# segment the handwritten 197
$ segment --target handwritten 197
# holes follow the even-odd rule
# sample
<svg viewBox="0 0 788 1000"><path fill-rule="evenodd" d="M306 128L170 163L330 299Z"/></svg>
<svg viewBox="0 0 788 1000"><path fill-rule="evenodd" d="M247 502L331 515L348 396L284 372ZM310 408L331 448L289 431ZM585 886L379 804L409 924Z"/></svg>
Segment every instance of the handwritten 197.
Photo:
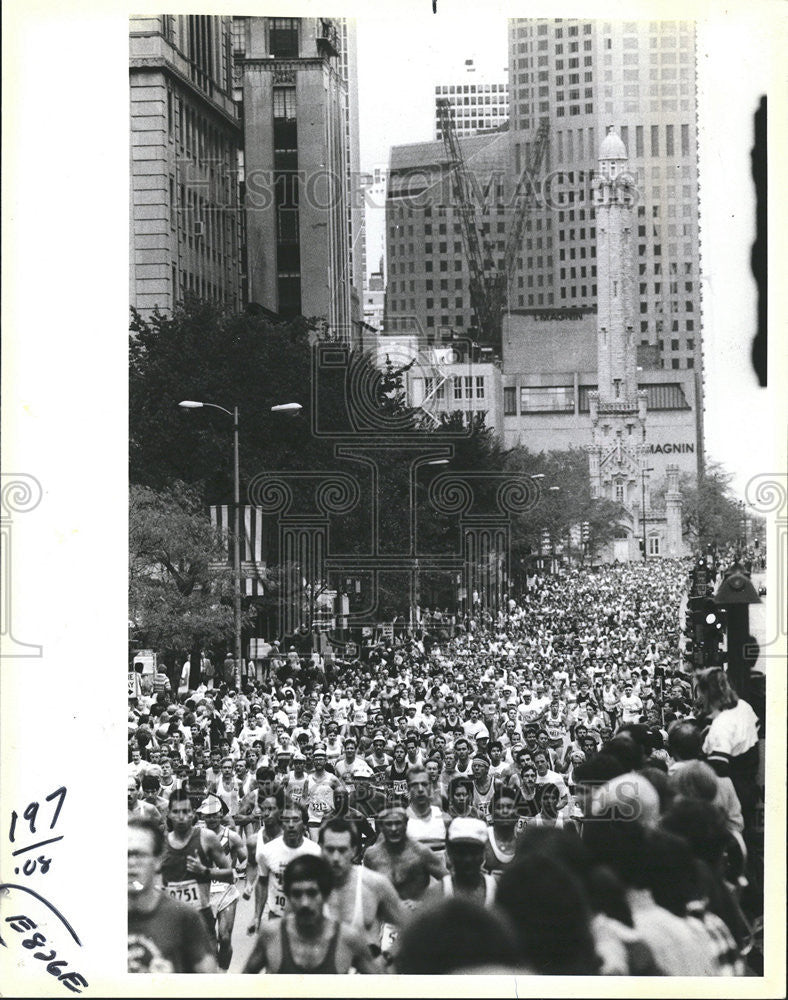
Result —
<svg viewBox="0 0 788 1000"><path fill-rule="evenodd" d="M57 823L67 794L66 786L61 786L45 797L45 802L54 804L49 826L49 830L53 830ZM22 866L22 873L27 876L34 874L37 870L42 874L46 874L51 864L52 859L40 853L37 858L27 858ZM31 835L38 836L39 832L36 827L39 817L40 802L34 801L29 803L22 813L22 819L26 821ZM14 857L34 851L63 839L63 835L52 836L17 849L12 852ZM9 839L12 844L16 842L17 826L22 826L17 811L13 809L11 816ZM19 874L20 869L15 867L15 873Z"/></svg>

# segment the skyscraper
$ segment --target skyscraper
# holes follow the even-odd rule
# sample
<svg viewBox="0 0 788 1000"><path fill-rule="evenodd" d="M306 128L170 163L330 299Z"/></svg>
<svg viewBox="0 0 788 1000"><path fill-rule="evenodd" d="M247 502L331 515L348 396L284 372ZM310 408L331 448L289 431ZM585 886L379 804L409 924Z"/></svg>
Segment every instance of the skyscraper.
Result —
<svg viewBox="0 0 788 1000"><path fill-rule="evenodd" d="M363 296L366 266L363 235L364 223L364 209L361 188L357 53L356 25L354 19L342 18L338 20L341 44L340 59L340 70L347 85L347 107L345 121L346 161L346 192L348 223L349 263L352 283L361 303Z"/></svg>
<svg viewBox="0 0 788 1000"><path fill-rule="evenodd" d="M349 338L352 328L352 290L354 278L350 260L351 234L356 223L348 202L349 144L354 139L348 111L348 83L345 74L351 74L352 59L342 67L342 27L332 18L236 18L234 45L241 69L243 99L245 210L249 299L287 318L299 315L324 318L335 335Z"/></svg>
<svg viewBox="0 0 788 1000"><path fill-rule="evenodd" d="M391 148L386 204L386 321L390 329L410 329L415 319L430 339L441 339L440 328L467 331L476 324L476 313L471 299L469 270L462 229L462 213L452 196L449 161L442 141L397 146ZM465 137L458 141L472 183L477 227L496 260L502 263L511 213L507 211L511 193L505 177L514 133L504 132Z"/></svg>
<svg viewBox="0 0 788 1000"><path fill-rule="evenodd" d="M460 83L435 85L435 137L441 140L442 134L437 107L439 98L447 99L453 107L455 129L458 136L474 135L484 131L493 131L509 125L508 83L501 81L484 81L473 76L469 76Z"/></svg>
<svg viewBox="0 0 788 1000"><path fill-rule="evenodd" d="M188 291L236 309L240 302L240 244L237 158L242 133L233 102L229 17L159 15L130 18L130 120L131 124L130 207L130 302L142 312L169 312Z"/></svg>
<svg viewBox="0 0 788 1000"><path fill-rule="evenodd" d="M523 286L509 306L530 307L593 306L598 298L594 208L589 195L589 181L596 168L596 150L609 125L614 125L629 152L638 198L635 213L637 300L636 341L643 345L657 345L665 368L680 369L699 367L701 307L696 126L696 42L693 22L661 21L612 22L581 19L515 19L509 22L509 88L512 128L534 133L542 116L550 118L550 205L533 215L522 253ZM541 221L545 244L540 254L533 230ZM525 151L515 149L515 170L520 171Z"/></svg>

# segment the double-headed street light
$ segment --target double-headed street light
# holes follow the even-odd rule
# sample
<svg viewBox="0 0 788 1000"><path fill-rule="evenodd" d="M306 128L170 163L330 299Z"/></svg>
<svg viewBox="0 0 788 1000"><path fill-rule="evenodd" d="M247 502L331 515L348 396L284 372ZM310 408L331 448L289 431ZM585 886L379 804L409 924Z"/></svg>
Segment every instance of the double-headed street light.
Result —
<svg viewBox="0 0 788 1000"><path fill-rule="evenodd" d="M237 689L241 691L242 665L242 635L241 588L240 525L240 485L239 462L239 409L235 405L232 411L217 404L190 400L183 400L178 405L183 408L190 409L208 407L217 409L225 413L233 419L234 481L234 543L233 554L234 588L235 676ZM291 402L270 407L272 412L295 414L302 409L301 404Z"/></svg>

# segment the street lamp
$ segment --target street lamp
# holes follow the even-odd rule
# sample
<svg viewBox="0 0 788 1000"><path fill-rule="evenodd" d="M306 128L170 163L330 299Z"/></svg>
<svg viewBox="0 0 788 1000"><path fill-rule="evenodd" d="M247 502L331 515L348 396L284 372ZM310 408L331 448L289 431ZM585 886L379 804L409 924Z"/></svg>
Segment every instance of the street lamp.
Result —
<svg viewBox="0 0 788 1000"><path fill-rule="evenodd" d="M184 400L177 404L183 409L193 409L207 407L218 409L233 418L234 484L234 538L233 559L234 581L234 621L235 643L235 673L237 690L241 691L242 653L241 577L240 536L240 485L239 462L239 409L235 405L232 411L217 404L188 400ZM270 407L272 412L285 412L294 414L301 410L301 405L297 403L287 403Z"/></svg>
<svg viewBox="0 0 788 1000"><path fill-rule="evenodd" d="M645 467L641 470L642 492L642 504L641 508L642 526L642 536L643 556L644 562L647 558L646 540L646 523L645 500L645 484L646 474L654 470L652 467Z"/></svg>

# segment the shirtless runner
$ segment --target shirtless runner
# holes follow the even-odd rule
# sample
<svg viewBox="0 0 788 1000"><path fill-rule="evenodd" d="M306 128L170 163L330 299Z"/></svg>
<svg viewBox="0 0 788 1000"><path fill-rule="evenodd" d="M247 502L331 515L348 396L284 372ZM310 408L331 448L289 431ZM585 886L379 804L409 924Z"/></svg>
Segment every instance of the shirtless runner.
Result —
<svg viewBox="0 0 788 1000"><path fill-rule="evenodd" d="M387 877L394 887L406 909L414 909L422 899L430 884L430 877L440 880L448 873L440 857L428 847L407 837L407 814L405 808L396 806L379 813L377 827L383 834L383 838L367 850L363 862L364 866ZM380 946L384 956L390 957L393 953L398 932L395 926L387 922L383 927Z"/></svg>

